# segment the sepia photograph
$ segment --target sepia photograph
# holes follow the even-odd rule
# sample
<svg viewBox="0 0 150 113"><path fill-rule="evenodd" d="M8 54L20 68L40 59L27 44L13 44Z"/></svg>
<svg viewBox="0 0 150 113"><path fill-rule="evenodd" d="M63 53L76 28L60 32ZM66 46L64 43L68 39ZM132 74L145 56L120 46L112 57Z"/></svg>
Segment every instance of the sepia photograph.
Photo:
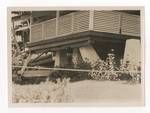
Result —
<svg viewBox="0 0 150 113"><path fill-rule="evenodd" d="M91 104L102 106L144 106L144 75L143 71L144 69L143 50L144 46L143 44L144 36L142 36L143 32L144 18L143 10L141 7L137 8L132 7L116 8L107 7L103 9L101 8L72 8L44 9L40 7L35 9L30 7L27 11L25 8L12 8L8 7L8 32L9 62L10 70L8 76L9 80L9 103L14 104L42 104L59 105L59 104L67 106L72 105L93 105Z"/></svg>

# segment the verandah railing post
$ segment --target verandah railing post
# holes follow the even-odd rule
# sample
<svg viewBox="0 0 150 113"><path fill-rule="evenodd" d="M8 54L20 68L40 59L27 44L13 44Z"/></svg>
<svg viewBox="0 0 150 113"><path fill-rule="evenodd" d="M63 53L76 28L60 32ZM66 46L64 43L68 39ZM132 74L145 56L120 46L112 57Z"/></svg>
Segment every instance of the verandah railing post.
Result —
<svg viewBox="0 0 150 113"><path fill-rule="evenodd" d="M89 30L93 30L94 28L94 10L90 10L89 13Z"/></svg>
<svg viewBox="0 0 150 113"><path fill-rule="evenodd" d="M58 28L59 26L58 25L59 17L60 13L59 15L60 11L58 9L56 12L56 37L58 34Z"/></svg>
<svg viewBox="0 0 150 113"><path fill-rule="evenodd" d="M70 18L72 18L71 23L71 31L73 34L74 30L73 32L74 28L74 13L71 14L72 17Z"/></svg>

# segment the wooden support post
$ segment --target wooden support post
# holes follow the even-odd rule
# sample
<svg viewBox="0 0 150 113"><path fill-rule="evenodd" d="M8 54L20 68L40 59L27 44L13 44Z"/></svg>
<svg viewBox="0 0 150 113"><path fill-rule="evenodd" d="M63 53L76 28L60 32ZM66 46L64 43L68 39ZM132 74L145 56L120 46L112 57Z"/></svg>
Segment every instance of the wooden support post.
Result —
<svg viewBox="0 0 150 113"><path fill-rule="evenodd" d="M31 59L31 55L30 52L28 56L25 60L23 66L19 72L18 73L21 77L24 73L27 66Z"/></svg>
<svg viewBox="0 0 150 113"><path fill-rule="evenodd" d="M80 47L79 49L81 56L83 60L83 61L87 61L87 60L91 63L93 64L94 63L98 60L100 60L100 58L96 51L92 45L87 45L89 46Z"/></svg>
<svg viewBox="0 0 150 113"><path fill-rule="evenodd" d="M56 51L55 58L54 57L55 62L54 67L60 67L60 51Z"/></svg>

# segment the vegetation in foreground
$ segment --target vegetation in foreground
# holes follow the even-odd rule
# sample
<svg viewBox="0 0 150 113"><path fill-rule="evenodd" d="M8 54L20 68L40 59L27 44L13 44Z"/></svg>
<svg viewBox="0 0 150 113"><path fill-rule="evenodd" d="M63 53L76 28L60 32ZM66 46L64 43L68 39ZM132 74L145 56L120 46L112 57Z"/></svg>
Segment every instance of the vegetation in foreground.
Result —
<svg viewBox="0 0 150 113"><path fill-rule="evenodd" d="M41 82L40 84L24 85L17 84L13 84L12 89L13 89L12 96L12 102L15 103L51 103L72 102L71 96L70 96L69 79L65 79L65 77L61 82L60 79L57 79L57 83L49 82L51 81Z"/></svg>

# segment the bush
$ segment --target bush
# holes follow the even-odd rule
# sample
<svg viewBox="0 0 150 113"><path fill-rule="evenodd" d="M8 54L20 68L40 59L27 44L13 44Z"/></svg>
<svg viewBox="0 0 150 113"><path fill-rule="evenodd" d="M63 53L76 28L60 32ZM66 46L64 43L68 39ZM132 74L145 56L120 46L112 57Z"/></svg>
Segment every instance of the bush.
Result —
<svg viewBox="0 0 150 113"><path fill-rule="evenodd" d="M55 83L48 81L38 84L26 85L12 84L13 89L12 92L12 97L13 95L12 99L13 103L53 103L68 102L72 102L71 94L69 93L70 88L68 87L69 81L69 79L63 79L61 82L58 78L56 83Z"/></svg>
<svg viewBox="0 0 150 113"><path fill-rule="evenodd" d="M49 76L49 80L51 80L55 82L56 82L56 79L59 78L62 80L64 78L70 78L70 80L71 82L76 81L88 79L92 78L91 77L89 74L89 72L84 72L74 71L60 70L58 71L53 71ZM91 66L89 62L87 61L81 61L75 66L77 67L72 67L72 69L86 69L84 70L88 69L91 69Z"/></svg>
<svg viewBox="0 0 150 113"><path fill-rule="evenodd" d="M106 60L106 61L101 60L97 60L96 62L92 64L92 73L91 71L90 76L95 80L121 80L138 81L140 84L141 82L141 76L140 72L141 70L140 65L138 66L132 64L128 61L124 61L124 64L121 59L121 63L119 67L116 66L115 64L116 64L114 60L116 58L112 57L108 57Z"/></svg>

